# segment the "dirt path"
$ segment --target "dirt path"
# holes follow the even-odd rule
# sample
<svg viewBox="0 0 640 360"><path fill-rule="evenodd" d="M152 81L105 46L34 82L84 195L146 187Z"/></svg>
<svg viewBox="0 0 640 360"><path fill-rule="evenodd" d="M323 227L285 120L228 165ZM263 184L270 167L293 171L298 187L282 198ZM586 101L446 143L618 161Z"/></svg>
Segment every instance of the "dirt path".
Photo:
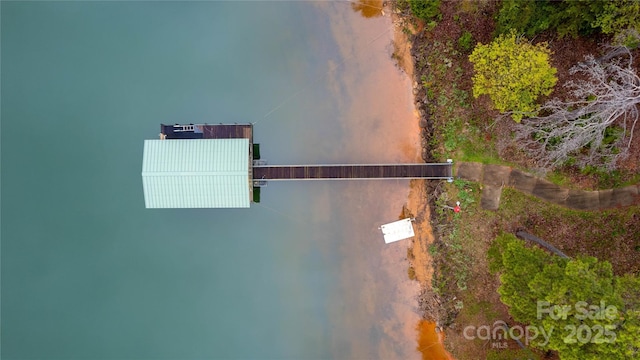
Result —
<svg viewBox="0 0 640 360"><path fill-rule="evenodd" d="M546 201L569 208L581 210L598 210L640 204L640 184L626 186L621 188L592 191L579 190L564 188L548 181L517 169L506 166L468 162L456 163L455 172L457 178L483 183L481 206L486 209L497 210L499 206L502 187L508 186Z"/></svg>

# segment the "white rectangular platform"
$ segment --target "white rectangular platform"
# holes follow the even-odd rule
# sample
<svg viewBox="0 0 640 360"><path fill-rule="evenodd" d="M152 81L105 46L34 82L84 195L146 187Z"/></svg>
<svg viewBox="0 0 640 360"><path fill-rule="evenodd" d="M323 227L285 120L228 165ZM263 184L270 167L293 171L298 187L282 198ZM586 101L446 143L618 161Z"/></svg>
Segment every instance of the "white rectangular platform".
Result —
<svg viewBox="0 0 640 360"><path fill-rule="evenodd" d="M407 218L401 220L386 224L380 227L383 233L385 242L387 244L401 240L413 237L415 235L411 218Z"/></svg>

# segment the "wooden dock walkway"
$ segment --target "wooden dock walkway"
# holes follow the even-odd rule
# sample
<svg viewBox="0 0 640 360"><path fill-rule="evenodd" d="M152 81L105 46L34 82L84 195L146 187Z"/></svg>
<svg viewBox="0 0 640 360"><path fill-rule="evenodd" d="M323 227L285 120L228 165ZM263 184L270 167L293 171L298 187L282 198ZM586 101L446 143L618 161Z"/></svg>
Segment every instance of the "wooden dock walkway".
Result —
<svg viewBox="0 0 640 360"><path fill-rule="evenodd" d="M305 180L378 179L448 179L452 178L452 163L422 163L420 164L365 164L343 165L255 165L253 168L253 180Z"/></svg>

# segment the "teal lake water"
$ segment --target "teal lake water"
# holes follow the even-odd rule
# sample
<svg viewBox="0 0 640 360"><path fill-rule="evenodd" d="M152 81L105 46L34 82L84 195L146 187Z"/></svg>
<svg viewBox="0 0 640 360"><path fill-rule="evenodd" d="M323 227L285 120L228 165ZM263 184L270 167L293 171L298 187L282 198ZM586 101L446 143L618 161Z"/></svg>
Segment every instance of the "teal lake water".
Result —
<svg viewBox="0 0 640 360"><path fill-rule="evenodd" d="M415 358L415 285L407 281L406 242L385 246L378 225L397 219L410 187L407 181L272 183L262 191L262 202L247 209L145 210L141 174L143 140L157 138L160 123L212 123L255 122L255 141L261 144L262 157L275 164L417 161L417 133L411 102L411 83L391 62L391 20L387 17L364 19L346 3L268 2L1 2L1 203L2 359L226 359Z"/></svg>

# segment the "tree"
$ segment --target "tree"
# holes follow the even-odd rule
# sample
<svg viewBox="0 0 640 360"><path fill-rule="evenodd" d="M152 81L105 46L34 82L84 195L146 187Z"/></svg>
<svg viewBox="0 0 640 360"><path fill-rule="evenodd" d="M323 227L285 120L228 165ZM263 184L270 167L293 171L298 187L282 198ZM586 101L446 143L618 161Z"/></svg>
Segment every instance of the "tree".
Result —
<svg viewBox="0 0 640 360"><path fill-rule="evenodd" d="M498 290L501 296L501 301L510 307L510 313L518 322L529 323L536 321L536 313L537 299L536 294L531 292L528 284L532 279L531 275L543 271L546 264L551 263L556 259L539 248L526 248L525 243L511 234L504 234L494 239L494 244L490 250L490 269L500 271L501 286Z"/></svg>
<svg viewBox="0 0 640 360"><path fill-rule="evenodd" d="M620 349L621 354L627 358L638 358L640 355L640 277L630 275L626 275L617 279L616 288L617 294L621 299L624 310L626 308L624 326L622 330L617 333L618 337L623 345Z"/></svg>
<svg viewBox="0 0 640 360"><path fill-rule="evenodd" d="M549 58L551 53L545 43L534 45L517 36L513 31L507 35L501 35L488 45L478 44L469 57L474 66L475 75L473 77L473 94L476 98L484 94L489 95L496 109L502 112L509 112L517 123L525 115L531 115L536 109L536 100L541 95L549 95L557 80L555 74L557 70L549 65Z"/></svg>
<svg viewBox="0 0 640 360"><path fill-rule="evenodd" d="M573 156L579 166L598 165L613 169L617 161L625 157L631 144L635 127L639 117L638 105L640 104L640 80L633 67L633 59L630 51L625 47L618 47L599 60L589 55L585 61L572 68L570 74L575 75L575 80L567 82L564 86L569 90L570 100L551 99L538 110L541 115L528 117L516 131L516 137L521 146L538 158L542 166L554 166L562 164Z"/></svg>
<svg viewBox="0 0 640 360"><path fill-rule="evenodd" d="M606 34L618 34L626 29L633 28L640 31L640 2L633 0L575 0L567 1L545 0L532 1L512 0L503 0L497 18L497 33L507 33L512 30L532 36L545 31L552 30L562 37L567 35L576 36L580 34L587 35L599 31Z"/></svg>
<svg viewBox="0 0 640 360"><path fill-rule="evenodd" d="M437 18L438 19L442 16L439 9L440 5L440 0L408 0L412 14L418 18L425 21L431 21Z"/></svg>
<svg viewBox="0 0 640 360"><path fill-rule="evenodd" d="M509 306L509 312L515 320L549 332L553 329L548 342L534 341L530 344L541 349L558 351L561 359L636 359L640 353L640 282L640 278L632 275L614 276L610 263L590 257L580 257L569 260L551 255L536 247L530 248L512 235L500 235L493 243L489 252L491 268L500 272L501 284L499 290L502 301ZM552 305L565 306L563 311L552 314L539 309L551 309ZM537 301L545 301L542 306Z"/></svg>
<svg viewBox="0 0 640 360"><path fill-rule="evenodd" d="M497 29L499 33L506 33L512 29L530 36L549 30L554 30L562 37L567 35L576 36L580 34L588 34L598 30L593 24L602 12L607 0L582 0L564 1L542 0L536 1L504 0L497 16Z"/></svg>
<svg viewBox="0 0 640 360"><path fill-rule="evenodd" d="M601 31L606 34L618 34L627 29L631 28L636 30L640 30L640 2L628 0L609 0L603 5L603 10L598 15L593 25L600 27Z"/></svg>

